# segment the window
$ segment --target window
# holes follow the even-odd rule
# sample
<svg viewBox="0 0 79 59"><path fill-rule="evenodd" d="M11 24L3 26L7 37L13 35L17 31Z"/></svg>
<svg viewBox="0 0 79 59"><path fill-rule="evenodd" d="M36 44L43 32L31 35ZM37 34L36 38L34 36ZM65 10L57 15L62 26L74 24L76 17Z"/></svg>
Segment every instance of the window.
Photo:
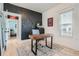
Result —
<svg viewBox="0 0 79 59"><path fill-rule="evenodd" d="M70 11L66 11L68 12L64 12L60 14L60 20L61 20L60 24L61 30L60 28L61 32L61 35L68 36L72 36L72 13L74 12Z"/></svg>

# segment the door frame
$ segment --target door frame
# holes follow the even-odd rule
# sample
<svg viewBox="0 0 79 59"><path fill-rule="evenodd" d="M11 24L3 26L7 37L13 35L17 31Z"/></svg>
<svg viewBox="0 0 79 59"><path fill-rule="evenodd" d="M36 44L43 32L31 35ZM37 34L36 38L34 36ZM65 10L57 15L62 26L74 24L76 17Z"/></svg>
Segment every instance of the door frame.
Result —
<svg viewBox="0 0 79 59"><path fill-rule="evenodd" d="M18 26L18 20L10 19L6 19L10 21L15 21ZM17 25L15 31L16 29L16 36L15 36L17 39L18 29L18 28ZM10 38L10 24L8 22L9 28L9 40Z"/></svg>
<svg viewBox="0 0 79 59"><path fill-rule="evenodd" d="M7 15L11 15L19 17L18 20L18 29L17 27L18 31L17 29L18 32L17 39L21 40L21 14L14 13L6 11L4 11L5 18L5 22L7 18Z"/></svg>

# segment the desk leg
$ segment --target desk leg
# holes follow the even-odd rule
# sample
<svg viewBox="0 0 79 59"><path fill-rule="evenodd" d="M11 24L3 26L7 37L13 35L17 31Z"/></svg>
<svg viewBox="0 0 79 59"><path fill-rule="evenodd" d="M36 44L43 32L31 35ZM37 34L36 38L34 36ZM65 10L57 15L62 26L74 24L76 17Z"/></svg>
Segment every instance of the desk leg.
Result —
<svg viewBox="0 0 79 59"><path fill-rule="evenodd" d="M31 50L33 53L33 40L31 38Z"/></svg>
<svg viewBox="0 0 79 59"><path fill-rule="evenodd" d="M35 46L36 44L35 49L35 53L37 56L37 41L36 39L36 43Z"/></svg>
<svg viewBox="0 0 79 59"><path fill-rule="evenodd" d="M51 35L51 44L50 48L47 44L47 37L45 41L46 42L46 46L51 49L52 49L52 43L53 37Z"/></svg>
<svg viewBox="0 0 79 59"><path fill-rule="evenodd" d="M36 39L35 48L35 52L33 49L33 40L31 38L31 51L35 54L33 55L37 55L37 41Z"/></svg>
<svg viewBox="0 0 79 59"><path fill-rule="evenodd" d="M47 37L45 40L45 44L47 47Z"/></svg>
<svg viewBox="0 0 79 59"><path fill-rule="evenodd" d="M53 37L51 35L51 49L52 49Z"/></svg>

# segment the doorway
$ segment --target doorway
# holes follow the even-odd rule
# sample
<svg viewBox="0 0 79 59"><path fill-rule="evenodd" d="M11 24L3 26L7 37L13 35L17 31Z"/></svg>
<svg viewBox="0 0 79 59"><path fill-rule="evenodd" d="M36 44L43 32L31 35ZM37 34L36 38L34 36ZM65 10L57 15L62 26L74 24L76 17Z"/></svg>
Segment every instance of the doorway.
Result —
<svg viewBox="0 0 79 59"><path fill-rule="evenodd" d="M14 37L18 38L16 39L21 39L21 15L19 14L14 13L10 12L5 12L6 18L6 29L8 32L8 39Z"/></svg>
<svg viewBox="0 0 79 59"><path fill-rule="evenodd" d="M13 39L20 40L21 40L21 15L19 14L14 13L5 11L4 13L5 17L5 25L6 23L5 30L5 36L6 34L5 42L6 48L7 50L9 40L12 40L10 39L14 40Z"/></svg>
<svg viewBox="0 0 79 59"><path fill-rule="evenodd" d="M3 55L8 46L8 42L10 38L15 37L18 41L18 39L21 40L21 15L19 14L8 12L0 11L0 55Z"/></svg>
<svg viewBox="0 0 79 59"><path fill-rule="evenodd" d="M9 27L9 39L16 39L18 34L17 28L19 27L17 27L18 23L18 20L16 19L8 19Z"/></svg>

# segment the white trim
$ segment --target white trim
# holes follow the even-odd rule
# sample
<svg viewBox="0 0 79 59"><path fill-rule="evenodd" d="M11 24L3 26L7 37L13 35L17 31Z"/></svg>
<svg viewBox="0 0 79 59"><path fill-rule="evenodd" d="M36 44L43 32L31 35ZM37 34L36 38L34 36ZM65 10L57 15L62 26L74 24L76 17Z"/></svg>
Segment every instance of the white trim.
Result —
<svg viewBox="0 0 79 59"><path fill-rule="evenodd" d="M3 11L3 8L4 4L2 3L0 3L0 11Z"/></svg>
<svg viewBox="0 0 79 59"><path fill-rule="evenodd" d="M19 17L18 22L18 27L19 25L18 31L18 35L17 39L20 39L21 41L21 15L19 14L10 12L4 11L5 17L7 17L7 15L11 15L18 16Z"/></svg>
<svg viewBox="0 0 79 59"><path fill-rule="evenodd" d="M60 18L60 14L70 11L73 11L72 16L74 15L74 11L75 11L74 7L69 7L71 8L68 7L60 10L58 10L58 19L61 19ZM58 20L58 26L57 24L59 31L58 29L59 33L59 36L66 37L73 37L73 24L72 25L72 36L61 35L60 32L61 34L60 26L61 28L60 23L60 21ZM74 17L72 19L72 23L73 23Z"/></svg>

